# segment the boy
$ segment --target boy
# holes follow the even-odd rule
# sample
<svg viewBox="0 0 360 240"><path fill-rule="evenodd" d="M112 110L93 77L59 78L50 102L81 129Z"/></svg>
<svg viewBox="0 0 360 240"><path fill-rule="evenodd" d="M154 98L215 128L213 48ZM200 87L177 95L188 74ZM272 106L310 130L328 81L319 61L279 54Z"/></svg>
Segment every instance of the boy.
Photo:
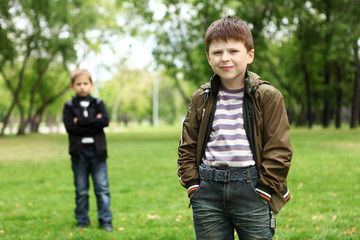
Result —
<svg viewBox="0 0 360 240"><path fill-rule="evenodd" d="M184 121L181 139L178 150L178 174L182 185L187 188L193 210L193 217L196 239L234 239L234 228L240 239L271 239L275 231L275 220L274 216L289 199L289 194L286 182L292 156L292 149L289 138L289 124L281 93L254 73L247 71L247 67L254 60L254 50L251 32L243 21L232 16L228 16L211 24L205 35L206 54L209 64L215 73L209 82L196 91L191 98L187 115Z"/></svg>
<svg viewBox="0 0 360 240"><path fill-rule="evenodd" d="M71 156L72 164L72 168L74 175L74 183L76 190L76 201L75 216L78 222L76 227L81 228L90 225L90 220L88 216L89 204L88 200L89 180L89 175L91 174L94 186L94 190L97 200L98 216L100 227L106 231L112 231L112 215L110 209L110 197L107 173L107 163L106 165L107 152L105 135L103 129L109 124L108 114L104 104L100 99L93 98L90 93L93 88L91 75L86 69L76 69L71 74L71 88L75 91L76 95L73 99L66 102L63 111L63 119L66 130L69 135L69 152Z"/></svg>

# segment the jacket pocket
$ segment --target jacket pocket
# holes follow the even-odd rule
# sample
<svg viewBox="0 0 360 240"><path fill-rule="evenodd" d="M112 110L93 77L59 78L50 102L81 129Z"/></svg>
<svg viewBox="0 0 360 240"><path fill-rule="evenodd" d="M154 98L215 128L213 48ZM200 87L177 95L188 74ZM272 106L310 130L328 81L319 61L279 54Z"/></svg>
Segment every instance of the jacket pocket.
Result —
<svg viewBox="0 0 360 240"><path fill-rule="evenodd" d="M267 194L265 195L260 193L258 188L257 187L258 178L252 178L252 185L251 183L253 191L257 198L258 199L263 203L268 205L271 198L271 194L269 197L265 198L264 196L268 195Z"/></svg>
<svg viewBox="0 0 360 240"><path fill-rule="evenodd" d="M194 200L195 198L195 200L200 199L205 195L206 191L206 189L204 181L202 181L199 186L197 190L193 193L190 199L190 200Z"/></svg>
<svg viewBox="0 0 360 240"><path fill-rule="evenodd" d="M280 211L283 206L290 200L290 194L288 189L287 187L281 192L279 192L272 195L272 198L269 204L272 211L276 214Z"/></svg>

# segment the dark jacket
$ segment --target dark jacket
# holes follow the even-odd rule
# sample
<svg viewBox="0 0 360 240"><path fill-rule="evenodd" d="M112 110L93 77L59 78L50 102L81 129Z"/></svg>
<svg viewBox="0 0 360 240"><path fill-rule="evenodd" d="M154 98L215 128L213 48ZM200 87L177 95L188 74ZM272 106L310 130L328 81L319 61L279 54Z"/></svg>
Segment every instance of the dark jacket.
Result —
<svg viewBox="0 0 360 240"><path fill-rule="evenodd" d="M87 108L88 113L88 117L83 117L83 107L80 106L80 100L83 99L77 96L74 98L66 102L63 109L63 119L66 130L69 136L69 152L72 160L78 160L81 152L81 139L84 137L91 137L95 139L95 143L96 152L99 158L99 160L104 161L107 157L107 151L105 134L103 130L104 127L108 126L109 122L108 114L105 106L102 100L94 98L90 96L87 97L90 102L89 106ZM103 115L100 119L95 117L99 112ZM74 117L78 118L77 123L74 123Z"/></svg>
<svg viewBox="0 0 360 240"><path fill-rule="evenodd" d="M243 103L244 124L259 175L257 188L268 193L272 197L269 203L272 210L277 213L290 198L283 197L287 191L287 183L286 179L290 166L292 155L292 147L289 138L290 128L282 95L278 90L252 72L247 72L245 82L245 91ZM186 188L199 184L199 179L198 168L205 150L210 134L216 108L216 101L221 81L219 75L214 75L208 83L202 86L192 95L188 109L188 112L183 124L183 129L178 152L179 156L178 161L178 174L181 184Z"/></svg>

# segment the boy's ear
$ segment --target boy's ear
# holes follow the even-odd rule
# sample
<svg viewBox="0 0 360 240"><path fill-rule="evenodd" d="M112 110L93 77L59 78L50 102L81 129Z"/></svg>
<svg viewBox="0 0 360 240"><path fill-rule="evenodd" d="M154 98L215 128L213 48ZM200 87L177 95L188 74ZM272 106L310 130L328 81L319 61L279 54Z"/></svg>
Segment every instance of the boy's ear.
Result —
<svg viewBox="0 0 360 240"><path fill-rule="evenodd" d="M209 53L207 52L206 51L206 56L209 63L210 60Z"/></svg>
<svg viewBox="0 0 360 240"><path fill-rule="evenodd" d="M254 59L255 51L256 50L252 49L248 52L249 59L248 57L248 64L251 64L252 63Z"/></svg>

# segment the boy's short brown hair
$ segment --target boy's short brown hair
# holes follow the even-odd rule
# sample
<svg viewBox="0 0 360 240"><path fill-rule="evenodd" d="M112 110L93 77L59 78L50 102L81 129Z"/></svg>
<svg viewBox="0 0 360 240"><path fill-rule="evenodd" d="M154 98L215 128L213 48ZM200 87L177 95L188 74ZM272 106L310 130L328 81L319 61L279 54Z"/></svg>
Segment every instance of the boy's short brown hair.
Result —
<svg viewBox="0 0 360 240"><path fill-rule="evenodd" d="M92 78L90 73L89 71L85 69L78 68L76 69L75 70L71 72L70 76L71 80L71 83L74 84L76 78L80 76L81 75L85 75L89 77L90 82L92 82Z"/></svg>
<svg viewBox="0 0 360 240"><path fill-rule="evenodd" d="M221 40L226 41L232 39L236 41L240 41L244 44L245 48L249 51L254 48L253 40L251 32L245 22L238 18L234 16L227 16L212 23L207 30L205 36L205 42L206 52L209 52L209 47L212 41Z"/></svg>

